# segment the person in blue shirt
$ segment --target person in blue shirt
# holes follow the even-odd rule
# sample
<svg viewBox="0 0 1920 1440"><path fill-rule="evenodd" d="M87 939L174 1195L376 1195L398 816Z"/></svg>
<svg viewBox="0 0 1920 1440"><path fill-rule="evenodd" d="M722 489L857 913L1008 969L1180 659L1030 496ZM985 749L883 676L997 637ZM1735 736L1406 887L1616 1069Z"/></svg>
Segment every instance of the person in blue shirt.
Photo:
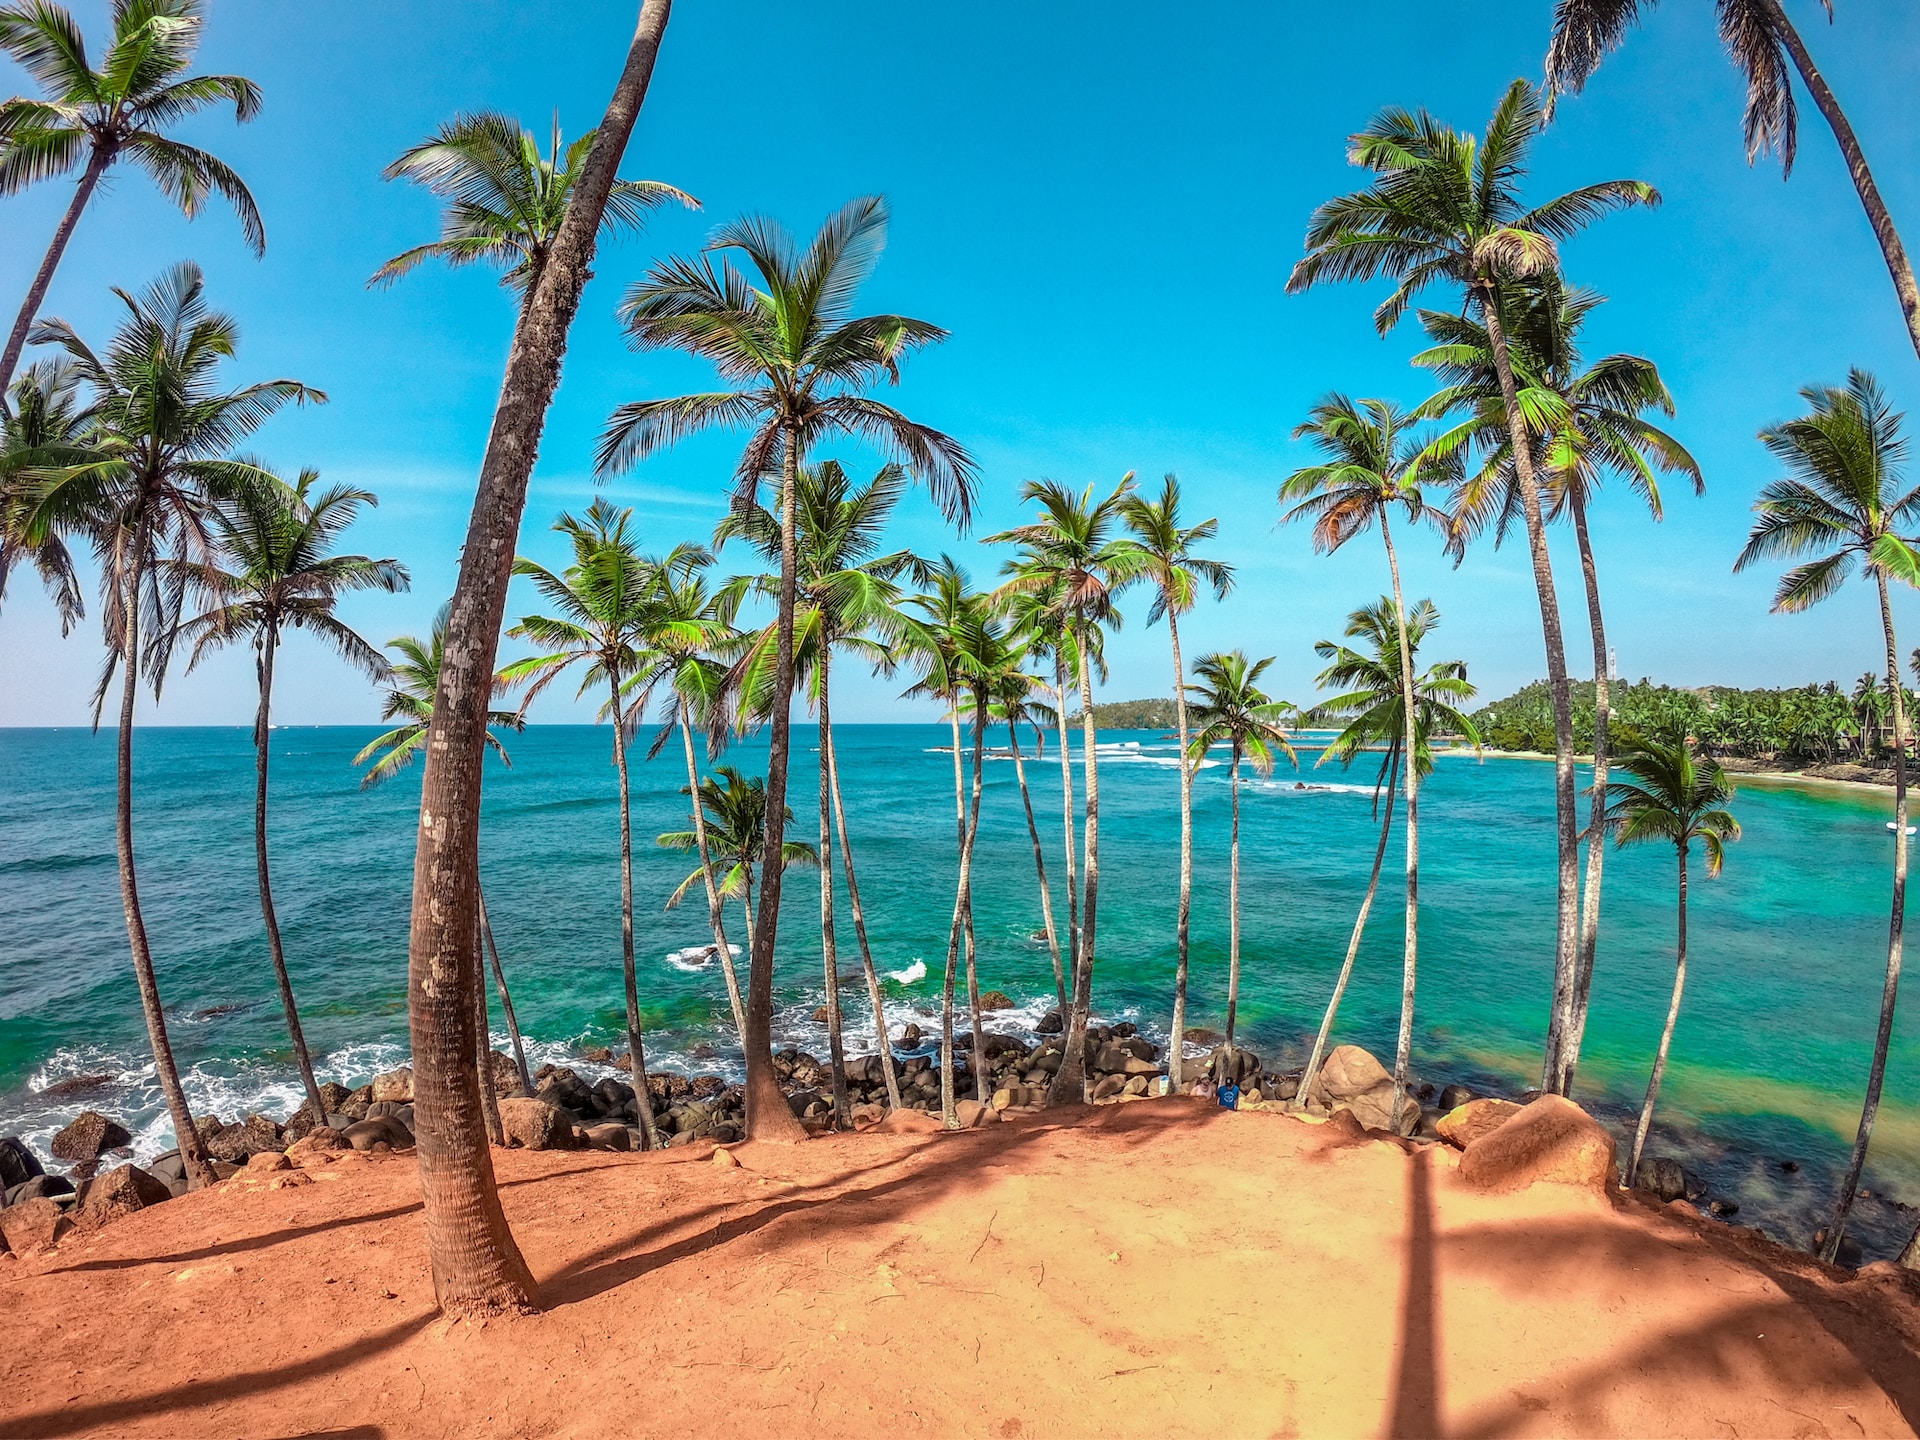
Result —
<svg viewBox="0 0 1920 1440"><path fill-rule="evenodd" d="M1217 1101L1222 1108L1237 1110L1241 1092L1238 1083L1231 1079L1227 1079L1217 1087L1216 1094Z"/></svg>

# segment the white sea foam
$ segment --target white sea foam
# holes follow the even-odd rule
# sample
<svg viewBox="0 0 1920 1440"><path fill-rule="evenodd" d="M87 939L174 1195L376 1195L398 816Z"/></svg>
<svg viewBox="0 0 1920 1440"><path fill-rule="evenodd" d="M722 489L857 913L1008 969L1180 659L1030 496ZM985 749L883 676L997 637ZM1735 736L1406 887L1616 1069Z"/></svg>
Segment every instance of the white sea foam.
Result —
<svg viewBox="0 0 1920 1440"><path fill-rule="evenodd" d="M912 963L900 970L886 972L890 978L902 985L914 984L925 978L928 972L924 959L915 959Z"/></svg>
<svg viewBox="0 0 1920 1440"><path fill-rule="evenodd" d="M711 941L705 944L690 946L668 954L663 958L666 964L682 971L690 973L701 973L711 967L717 956L717 949ZM743 952L739 945L728 942L728 949L731 958L738 958Z"/></svg>

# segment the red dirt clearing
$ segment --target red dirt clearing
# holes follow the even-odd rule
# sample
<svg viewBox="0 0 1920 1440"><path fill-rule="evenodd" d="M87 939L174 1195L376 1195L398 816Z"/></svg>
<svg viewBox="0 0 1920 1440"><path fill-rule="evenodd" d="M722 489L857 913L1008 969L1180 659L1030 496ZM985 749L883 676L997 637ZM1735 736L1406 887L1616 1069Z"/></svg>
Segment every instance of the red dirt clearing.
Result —
<svg viewBox="0 0 1920 1440"><path fill-rule="evenodd" d="M1050 1115L951 1136L872 1134L738 1150L739 1167L713 1164L709 1146L650 1155L496 1152L506 1208L550 1309L535 1317L452 1322L433 1311L414 1166L408 1157L345 1160L288 1189L244 1178L139 1214L40 1258L0 1260L0 1435L398 1436L981 1435L985 1436L1660 1435L1816 1436L1913 1435L1920 1424L1920 1287L1902 1275L1847 1278L1728 1227L1552 1186L1487 1198L1458 1183L1453 1152L1355 1142L1273 1113L1234 1114L1174 1099Z"/></svg>

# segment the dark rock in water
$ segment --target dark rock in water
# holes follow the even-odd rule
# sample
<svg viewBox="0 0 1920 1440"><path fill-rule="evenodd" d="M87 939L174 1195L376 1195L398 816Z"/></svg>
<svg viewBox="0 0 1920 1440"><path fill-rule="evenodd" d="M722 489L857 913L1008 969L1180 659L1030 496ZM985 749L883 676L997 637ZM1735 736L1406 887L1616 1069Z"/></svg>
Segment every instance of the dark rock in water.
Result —
<svg viewBox="0 0 1920 1440"><path fill-rule="evenodd" d="M1043 1035L1051 1035L1062 1034L1065 1028L1061 1013L1058 1009L1050 1010L1036 1025L1036 1033Z"/></svg>
<svg viewBox="0 0 1920 1440"><path fill-rule="evenodd" d="M22 1141L14 1137L0 1138L0 1188L10 1188L45 1173L37 1158Z"/></svg>
<svg viewBox="0 0 1920 1440"><path fill-rule="evenodd" d="M233 1002L205 1008L193 1013L192 1020L202 1022L241 1013L249 1007L245 1003Z"/></svg>
<svg viewBox="0 0 1920 1440"><path fill-rule="evenodd" d="M1186 1043L1211 1048L1219 1045L1224 1039L1224 1034L1208 1028L1187 1026L1184 1033Z"/></svg>
<svg viewBox="0 0 1920 1440"><path fill-rule="evenodd" d="M115 1086L117 1082L117 1076L110 1073L76 1076L55 1083L38 1092L42 1099L63 1100L78 1098Z"/></svg>
<svg viewBox="0 0 1920 1440"><path fill-rule="evenodd" d="M107 1151L130 1145L132 1136L123 1126L96 1111L85 1111L55 1136L50 1145L51 1153L57 1158L71 1162L95 1162Z"/></svg>
<svg viewBox="0 0 1920 1440"><path fill-rule="evenodd" d="M907 1048L916 1048L924 1043L924 1032L918 1024L913 1022L908 1022L903 1028L898 1044Z"/></svg>
<svg viewBox="0 0 1920 1440"><path fill-rule="evenodd" d="M718 1053L718 1048L711 1042L702 1041L692 1047L688 1053L691 1058L699 1060L714 1058Z"/></svg>
<svg viewBox="0 0 1920 1440"><path fill-rule="evenodd" d="M1478 1097L1471 1089L1463 1085L1453 1084L1440 1089L1437 1108L1444 1112L1450 1112Z"/></svg>
<svg viewBox="0 0 1920 1440"><path fill-rule="evenodd" d="M1108 1038L1114 1041L1121 1041L1135 1037L1139 1034L1137 1025L1131 1022L1122 1022L1111 1027L1108 1033Z"/></svg>
<svg viewBox="0 0 1920 1440"><path fill-rule="evenodd" d="M1714 1199L1710 1204L1709 1208L1714 1215L1722 1218L1731 1217L1739 1212L1740 1208L1739 1203L1723 1199Z"/></svg>
<svg viewBox="0 0 1920 1440"><path fill-rule="evenodd" d="M688 1084L688 1093L699 1099L709 1099L725 1092L728 1088L725 1081L720 1077L712 1075L694 1076Z"/></svg>
<svg viewBox="0 0 1920 1440"><path fill-rule="evenodd" d="M1415 1091L1416 1097L1423 1102L1434 1100L1436 1092L1436 1087L1430 1083L1422 1083Z"/></svg>
<svg viewBox="0 0 1920 1440"><path fill-rule="evenodd" d="M23 1204L34 1199L50 1199L73 1195L75 1187L67 1178L59 1176L38 1175L7 1189L5 1193L5 1203L10 1206Z"/></svg>
<svg viewBox="0 0 1920 1440"><path fill-rule="evenodd" d="M1224 1045L1214 1051L1207 1061L1207 1074L1210 1081L1217 1086L1229 1078L1242 1085L1250 1077L1259 1075L1262 1068L1260 1057L1254 1052L1242 1046L1235 1046L1230 1060L1227 1049Z"/></svg>
<svg viewBox="0 0 1920 1440"><path fill-rule="evenodd" d="M1779 1162L1779 1168L1782 1172L1790 1174L1798 1173L1800 1169L1798 1162L1791 1159L1784 1159Z"/></svg>
<svg viewBox="0 0 1920 1440"><path fill-rule="evenodd" d="M1642 1157L1634 1179L1634 1187L1652 1194L1664 1203L1687 1198L1687 1178L1679 1160L1664 1156L1654 1157Z"/></svg>
<svg viewBox="0 0 1920 1440"><path fill-rule="evenodd" d="M607 1046L586 1047L580 1053L580 1057L584 1062L600 1064L611 1064L613 1060L613 1053Z"/></svg>
<svg viewBox="0 0 1920 1440"><path fill-rule="evenodd" d="M989 1012L1016 1008L1013 999L1003 992L996 990L989 990L981 994L978 1007L981 1012Z"/></svg>
<svg viewBox="0 0 1920 1440"><path fill-rule="evenodd" d="M812 1013L812 1019L814 1023L827 1024L831 1018L828 1006L823 1004L817 1007Z"/></svg>

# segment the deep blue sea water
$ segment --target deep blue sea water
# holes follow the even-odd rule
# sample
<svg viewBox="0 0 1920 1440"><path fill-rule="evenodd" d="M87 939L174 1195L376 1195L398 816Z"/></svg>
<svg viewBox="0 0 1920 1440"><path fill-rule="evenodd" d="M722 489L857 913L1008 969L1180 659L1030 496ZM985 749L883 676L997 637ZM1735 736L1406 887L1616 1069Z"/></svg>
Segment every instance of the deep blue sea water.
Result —
<svg viewBox="0 0 1920 1440"><path fill-rule="evenodd" d="M1856 1123L1877 1011L1887 922L1891 797L1830 787L1743 781L1736 808L1745 830L1720 879L1693 884L1690 981L1655 1138L1772 1233L1802 1242L1825 1208ZM143 1154L165 1148L171 1133L152 1078L118 899L112 836L113 738L79 730L0 730L0 1130L44 1143L81 1105L48 1103L37 1092L65 1076L112 1072L121 1086L96 1104L126 1118ZM196 1110L289 1112L298 1101L259 917L253 867L251 735L246 729L153 729L137 734L136 821L143 898L176 1048ZM1552 767L1525 759L1446 756L1423 794L1422 942L1415 1066L1426 1076L1520 1087L1536 1081L1553 953ZM405 1059L405 952L418 772L364 793L347 761L374 730L284 727L273 733L275 892L303 1017L324 1077L355 1084ZM550 725L510 738L511 769L489 763L482 878L520 1016L536 1057L570 1059L582 1044L621 1044L617 805L607 731ZM1247 783L1243 799L1243 1035L1269 1058L1302 1060L1343 952L1372 855L1371 766L1309 768ZM936 1011L955 867L950 733L941 725L842 726L841 767L876 963L909 979L888 981L890 1023ZM1102 732L1102 877L1096 1011L1163 1037L1170 1001L1178 856L1177 770L1172 743L1153 732ZM668 958L707 939L703 899L662 908L690 865L651 837L687 825L678 742L634 769L637 903L645 1018L655 1065L722 1072L738 1065L721 977ZM1646 847L1609 857L1604 931L1578 1097L1621 1125L1638 1102L1672 981L1673 852ZM994 1023L1029 1026L1052 1002L1030 847L1010 761L988 763L976 906L983 986L1007 990L1023 1007ZM1911 1002L1901 1018L1857 1231L1872 1255L1897 1249L1915 1221L1884 1198L1920 1203L1920 1031ZM1218 1026L1225 1003L1228 785L1223 765L1198 779L1192 1024ZM1401 891L1397 837L1338 1035L1388 1053L1398 1008ZM824 997L816 875L790 871L779 950L779 1041L825 1050L811 1013ZM1027 763L1061 923L1065 918L1057 756ZM792 835L818 839L813 733L796 724ZM853 1051L870 1049L871 1010L850 994ZM752 772L764 766L764 742L744 741L727 758ZM858 965L841 890L841 966Z"/></svg>

